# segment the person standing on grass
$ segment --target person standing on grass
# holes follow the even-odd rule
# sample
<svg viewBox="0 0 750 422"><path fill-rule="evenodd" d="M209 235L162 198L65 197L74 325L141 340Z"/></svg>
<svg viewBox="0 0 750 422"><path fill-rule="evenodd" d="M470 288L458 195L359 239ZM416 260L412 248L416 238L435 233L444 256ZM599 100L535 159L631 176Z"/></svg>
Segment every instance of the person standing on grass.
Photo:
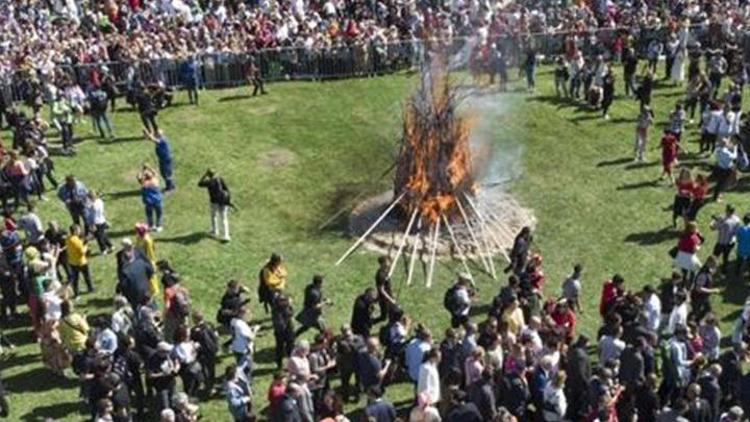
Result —
<svg viewBox="0 0 750 422"><path fill-rule="evenodd" d="M675 183L676 191L672 207L672 223L673 228L677 228L677 222L678 218L685 218L691 201L691 195L694 185L691 172L686 168L682 168Z"/></svg>
<svg viewBox="0 0 750 422"><path fill-rule="evenodd" d="M525 53L525 58L523 64L527 85L527 90L529 93L533 93L535 89L535 80L537 63L537 59L536 52L532 46L528 46Z"/></svg>
<svg viewBox="0 0 750 422"><path fill-rule="evenodd" d="M713 216L710 228L717 231L717 242L714 247L713 251L713 255L717 257L721 257L721 269L723 273L727 273L727 267L729 255L734 247L735 243L735 236L741 223L740 218L736 215L734 206L728 203L725 208L725 215L721 217L717 216Z"/></svg>
<svg viewBox="0 0 750 422"><path fill-rule="evenodd" d="M566 278L562 284L562 290L561 297L567 300L571 310L577 313L582 313L579 299L581 290L581 286L582 264L576 264L573 269L573 272Z"/></svg>
<svg viewBox="0 0 750 422"><path fill-rule="evenodd" d="M231 194L227 185L222 177L212 169L208 169L200 179L198 186L208 190L209 196L211 215L211 233L215 236L220 236L223 241L227 242L231 240L229 229L228 212L231 202ZM223 232L220 235L220 227Z"/></svg>
<svg viewBox="0 0 750 422"><path fill-rule="evenodd" d="M154 99L142 81L136 89L135 98L137 104L137 108L143 125L145 129L151 132L158 132L159 128L156 122L157 108Z"/></svg>
<svg viewBox="0 0 750 422"><path fill-rule="evenodd" d="M691 194L692 199L686 214L687 221L694 221L697 219L697 215L700 210L705 204L705 198L709 190L709 184L706 176L702 174L698 174L696 177L692 187Z"/></svg>
<svg viewBox="0 0 750 422"><path fill-rule="evenodd" d="M654 86L654 79L653 72L649 70L645 74L638 89L638 98L640 102L640 109L642 110L649 105L650 108L652 94Z"/></svg>
<svg viewBox="0 0 750 422"><path fill-rule="evenodd" d="M276 296L284 291L287 280L288 274L283 264L281 255L273 253L268 261L261 270L258 290L259 300L265 307L272 306Z"/></svg>
<svg viewBox="0 0 750 422"><path fill-rule="evenodd" d="M107 137L113 138L113 132L110 120L107 114L108 98L106 91L99 85L93 85L88 96L89 108L89 112L93 121L93 126L99 132L100 138L105 138L105 127Z"/></svg>
<svg viewBox="0 0 750 422"><path fill-rule="evenodd" d="M84 213L86 198L87 200L88 190L84 184L76 179L72 174L65 177L65 183L59 188L57 193L58 197L65 205L69 213L74 224L79 225L84 222Z"/></svg>
<svg viewBox="0 0 750 422"><path fill-rule="evenodd" d="M149 166L144 164L137 177L138 180L141 185L141 198L145 208L145 212L149 229L158 232L162 232L163 200L162 193L159 186L159 179L154 170Z"/></svg>
<svg viewBox="0 0 750 422"><path fill-rule="evenodd" d="M300 327L296 331L294 335L295 338L299 336L311 328L316 329L320 334L326 330L326 325L322 315L323 307L331 303L323 297L322 289L324 278L322 275L315 275L311 283L305 288L304 297L303 308L300 313L296 316L296 320L300 323Z"/></svg>
<svg viewBox="0 0 750 422"><path fill-rule="evenodd" d="M134 244L135 249L144 259L148 261L153 269L157 268L156 261L157 263L154 240L151 236L149 227L142 223L137 223L135 226L136 237L135 246ZM149 294L151 298L157 298L160 291L159 284L155 270L149 278Z"/></svg>
<svg viewBox="0 0 750 422"><path fill-rule="evenodd" d="M733 143L731 139L727 138L722 140L721 144L716 150L716 164L714 169L714 173L716 177L716 183L714 189L713 198L715 202L720 202L720 198L721 192L727 190L729 187L735 167L735 162L738 155L737 150L737 146Z"/></svg>
<svg viewBox="0 0 750 422"><path fill-rule="evenodd" d="M80 276L82 275L86 283L89 293L93 293L94 289L87 258L88 248L86 242L81 236L81 231L80 226L74 224L70 227L68 236L65 242L65 248L67 252L67 260L71 272L70 281L76 298L79 294L79 289L78 284Z"/></svg>
<svg viewBox="0 0 750 422"><path fill-rule="evenodd" d="M238 311L234 318L230 321L231 343L231 350L235 357L238 367L242 368L248 380L248 384L252 385L252 377L254 345L255 338L260 328L259 325L250 326L245 319L247 311L243 305Z"/></svg>
<svg viewBox="0 0 750 422"><path fill-rule="evenodd" d="M604 76L602 80L602 115L605 120L609 120L610 117L608 113L609 109L612 104L614 100L615 90L615 77L610 65L607 65Z"/></svg>
<svg viewBox="0 0 750 422"><path fill-rule="evenodd" d="M383 255L378 258L379 266L375 276L375 282L378 295L378 301L380 313L375 322L387 321L392 309L397 308L397 303L393 295L390 278L388 274L390 269L391 264L390 257Z"/></svg>
<svg viewBox="0 0 750 422"><path fill-rule="evenodd" d="M743 276L746 269L746 265L750 257L750 214L745 214L742 220L742 224L738 227L736 232L737 248L736 272L739 277Z"/></svg>
<svg viewBox="0 0 750 422"><path fill-rule="evenodd" d="M198 89L199 83L198 61L195 55L188 55L180 66L180 71L183 82L184 89L187 91L189 103L197 106L199 103Z"/></svg>
<svg viewBox="0 0 750 422"><path fill-rule="evenodd" d="M670 184L674 183L673 169L677 159L680 148L679 140L673 133L666 131L663 136L660 143L662 160L662 164L663 170L660 176L660 180L667 177Z"/></svg>
<svg viewBox="0 0 750 422"><path fill-rule="evenodd" d="M259 92L262 96L268 94L265 90L261 70L257 64L255 58L250 58L248 65L247 72L246 76L249 83L252 84L253 88L252 96L255 97Z"/></svg>
<svg viewBox="0 0 750 422"><path fill-rule="evenodd" d="M90 232L93 232L102 255L106 255L114 250L113 246L108 236L107 231L109 226L106 218L103 201L96 192L90 191L87 196L88 199L85 208L86 222Z"/></svg>
<svg viewBox="0 0 750 422"><path fill-rule="evenodd" d="M674 260L674 265L682 271L682 278L689 283L691 283L696 271L701 267L701 263L697 256L697 253L703 241L703 239L698 230L698 226L694 221L686 222L685 229L680 238L677 247L677 254Z"/></svg>
<svg viewBox="0 0 750 422"><path fill-rule="evenodd" d="M650 127L654 122L654 113L648 105L641 108L641 112L637 120L635 143L634 149L635 155L634 161L637 163L643 162L648 138L648 131Z"/></svg>
<svg viewBox="0 0 750 422"><path fill-rule="evenodd" d="M144 129L143 133L146 139L154 143L155 145L155 152L159 166L160 173L165 182L165 187L164 192L169 192L175 189L174 178L173 180L172 153L170 143L169 141L160 130L152 132L147 129Z"/></svg>
<svg viewBox="0 0 750 422"><path fill-rule="evenodd" d="M74 135L73 130L73 123L74 115L69 100L62 95L58 94L52 105L52 112L53 122L60 134L63 147L63 154L70 155L74 155L73 144Z"/></svg>

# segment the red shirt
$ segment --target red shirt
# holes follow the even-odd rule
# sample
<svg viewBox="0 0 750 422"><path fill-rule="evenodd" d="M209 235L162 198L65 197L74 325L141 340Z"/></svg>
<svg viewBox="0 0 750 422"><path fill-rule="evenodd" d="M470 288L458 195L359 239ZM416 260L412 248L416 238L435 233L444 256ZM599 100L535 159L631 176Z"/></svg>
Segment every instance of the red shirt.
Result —
<svg viewBox="0 0 750 422"><path fill-rule="evenodd" d="M279 402L285 393L286 387L284 383L277 383L279 384L272 383L269 387L268 391L267 398L271 408L274 408Z"/></svg>
<svg viewBox="0 0 750 422"><path fill-rule="evenodd" d="M698 247L701 243L700 238L697 233L690 233L692 234L683 235L680 239L678 245L678 250L684 252L692 254L696 252Z"/></svg>
<svg viewBox="0 0 750 422"><path fill-rule="evenodd" d="M603 286L600 302L600 313L603 317L606 313L607 309L612 302L619 294L619 289L612 280L608 280Z"/></svg>
<svg viewBox="0 0 750 422"><path fill-rule="evenodd" d="M694 183L692 182L678 182L677 185L677 194L680 196L689 197L691 194L694 188Z"/></svg>
<svg viewBox="0 0 750 422"><path fill-rule="evenodd" d="M662 153L662 157L664 161L672 161L676 158L678 150L677 146L678 142L676 137L670 134L663 136L661 141Z"/></svg>
<svg viewBox="0 0 750 422"><path fill-rule="evenodd" d="M570 310L563 312L557 310L551 314L552 318L555 322L558 327L564 329L565 331L566 338L573 338L575 333L576 322L576 318L575 313Z"/></svg>
<svg viewBox="0 0 750 422"><path fill-rule="evenodd" d="M691 191L692 197L696 200L703 200L705 197L709 189L709 183L694 183Z"/></svg>

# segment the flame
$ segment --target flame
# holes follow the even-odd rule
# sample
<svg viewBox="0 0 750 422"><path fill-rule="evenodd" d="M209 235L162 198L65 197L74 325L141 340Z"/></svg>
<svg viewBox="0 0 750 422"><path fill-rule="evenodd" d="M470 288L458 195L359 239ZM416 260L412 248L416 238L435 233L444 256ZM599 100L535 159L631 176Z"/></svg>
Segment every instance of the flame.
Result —
<svg viewBox="0 0 750 422"><path fill-rule="evenodd" d="M451 219L458 212L456 202L460 195L472 192L475 185L472 172L469 137L472 124L472 118L457 113L455 91L442 67L434 66L423 75L421 86L408 101L404 109L403 118L403 138L397 161L394 191L397 196L406 191L405 199L401 203L401 209L410 216L416 209L423 221L430 224L436 223L442 214Z"/></svg>

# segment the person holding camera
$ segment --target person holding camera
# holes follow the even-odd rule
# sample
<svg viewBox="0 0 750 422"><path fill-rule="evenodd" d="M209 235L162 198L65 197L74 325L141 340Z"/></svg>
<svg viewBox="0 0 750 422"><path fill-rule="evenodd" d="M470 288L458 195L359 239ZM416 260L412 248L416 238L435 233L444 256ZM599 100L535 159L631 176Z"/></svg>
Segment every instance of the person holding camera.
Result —
<svg viewBox="0 0 750 422"><path fill-rule="evenodd" d="M228 215L228 209L232 206L231 201L231 194L224 180L213 169L207 169L197 185L208 190L210 203L211 215L211 233L215 236L219 237L219 226L223 231L220 237L222 241L227 242L231 240L229 229Z"/></svg>
<svg viewBox="0 0 750 422"><path fill-rule="evenodd" d="M143 164L137 178L141 186L141 198L144 205L149 229L158 232L162 232L163 199L161 191L159 187L159 179L154 170L146 164Z"/></svg>

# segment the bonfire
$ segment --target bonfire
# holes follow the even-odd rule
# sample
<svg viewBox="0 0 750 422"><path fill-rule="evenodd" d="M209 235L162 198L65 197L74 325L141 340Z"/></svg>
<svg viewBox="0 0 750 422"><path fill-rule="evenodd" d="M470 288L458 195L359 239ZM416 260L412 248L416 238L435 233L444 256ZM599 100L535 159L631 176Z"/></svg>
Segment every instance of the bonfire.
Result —
<svg viewBox="0 0 750 422"><path fill-rule="evenodd" d="M431 287L439 244L450 243L450 254L459 259L466 273L471 277L468 261L472 259L489 275L497 278L492 255L499 253L507 256L505 249L514 237L502 219L492 212L489 205L477 200L478 189L472 164L470 139L472 120L468 112L458 110L459 102L456 89L452 84L444 66L434 64L422 72L421 84L405 104L403 114L403 133L395 164L395 172L392 198L374 221L336 263L340 264L358 247L388 218L388 222L381 225L396 228L403 233L397 242L397 249L389 272L391 276L401 256L409 254L410 260L407 266L407 285L411 283L414 271L415 261L418 256L425 266L426 286Z"/></svg>

